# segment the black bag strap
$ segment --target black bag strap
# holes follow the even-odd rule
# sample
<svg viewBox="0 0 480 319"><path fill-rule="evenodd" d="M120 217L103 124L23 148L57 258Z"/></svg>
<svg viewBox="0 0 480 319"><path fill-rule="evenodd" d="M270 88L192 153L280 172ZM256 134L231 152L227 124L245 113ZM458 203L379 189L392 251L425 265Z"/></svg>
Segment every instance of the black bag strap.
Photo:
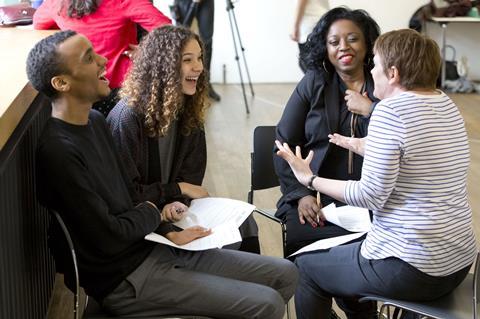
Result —
<svg viewBox="0 0 480 319"><path fill-rule="evenodd" d="M445 55L444 59L447 61L456 61L456 49L451 45L445 45ZM452 59L448 60L446 56L447 56L447 49L449 49L452 54Z"/></svg>

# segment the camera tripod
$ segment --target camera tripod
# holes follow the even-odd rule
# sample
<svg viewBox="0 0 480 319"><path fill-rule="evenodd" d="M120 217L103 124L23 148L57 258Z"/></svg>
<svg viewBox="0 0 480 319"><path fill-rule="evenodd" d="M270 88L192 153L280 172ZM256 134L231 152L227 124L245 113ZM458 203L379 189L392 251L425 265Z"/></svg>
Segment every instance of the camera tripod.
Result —
<svg viewBox="0 0 480 319"><path fill-rule="evenodd" d="M237 45L237 40L241 51L242 52L243 62L245 68L250 89L252 97L254 96L254 92L244 51L245 51L241 39L235 14L234 10L234 6L231 0L226 0L227 7L226 7L229 17L230 26L234 47L235 55L235 59L237 63L239 74L241 86L245 104L246 112L248 114L250 113L246 93L245 88L245 84L243 80L243 77Z"/></svg>

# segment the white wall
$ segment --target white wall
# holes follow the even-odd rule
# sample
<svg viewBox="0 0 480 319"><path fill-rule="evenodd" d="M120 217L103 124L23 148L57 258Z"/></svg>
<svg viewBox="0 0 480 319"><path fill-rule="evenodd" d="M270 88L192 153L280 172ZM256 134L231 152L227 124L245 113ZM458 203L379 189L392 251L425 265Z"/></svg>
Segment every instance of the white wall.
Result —
<svg viewBox="0 0 480 319"><path fill-rule="evenodd" d="M447 44L453 45L456 50L456 59L460 60L461 56L465 56L467 60L467 64L469 71L467 75L467 79L480 81L480 64L479 60L480 38L480 22L476 23L451 23L447 25L446 40ZM427 23L427 34L433 38L441 47L441 27L435 23ZM451 59L451 55L449 50L447 50L447 59Z"/></svg>
<svg viewBox="0 0 480 319"><path fill-rule="evenodd" d="M233 0L234 12L243 46L246 59L252 82L297 82L302 74L297 65L297 44L289 39L289 34L295 6L295 0ZM213 44L213 52L211 70L211 76L212 82L223 83L223 65L226 65L226 83L235 83L239 82L239 76L229 20L229 14L226 9L226 0L215 0L215 26ZM163 13L168 13L168 6L167 1L154 1ZM240 50L239 57L243 67L243 58ZM246 71L242 68L245 83L246 81ZM237 43L238 50L241 48Z"/></svg>
<svg viewBox="0 0 480 319"><path fill-rule="evenodd" d="M234 10L243 44L252 82L257 83L269 83L298 82L302 75L297 63L298 59L298 51L297 44L289 39L289 34L292 24L296 0L234 0ZM222 65L226 65L226 83L238 83L239 79L228 16L226 9L226 0L215 0L215 26L211 72L212 82L223 83ZM374 0L330 0L330 7L345 5L353 9L363 8L370 13L380 26L382 32L408 27L408 22L413 13L429 0L410 0L396 1ZM480 24L451 24L448 29L448 42L457 48L457 58L466 54L470 68L470 78L480 79L480 65L477 61L478 44L480 43ZM440 28L432 24L428 24L428 32L435 39L440 40ZM155 0L156 4L164 13L168 13L168 0ZM240 61L242 61L241 52L239 52ZM243 71L245 82L247 77Z"/></svg>

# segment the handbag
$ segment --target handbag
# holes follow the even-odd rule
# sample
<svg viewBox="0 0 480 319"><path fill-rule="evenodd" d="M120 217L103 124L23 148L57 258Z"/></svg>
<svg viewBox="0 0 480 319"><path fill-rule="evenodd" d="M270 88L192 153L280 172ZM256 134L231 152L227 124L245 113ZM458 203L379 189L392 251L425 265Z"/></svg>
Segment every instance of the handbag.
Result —
<svg viewBox="0 0 480 319"><path fill-rule="evenodd" d="M454 47L450 45L446 45L445 48L445 54L446 56L446 50L449 49L451 50L453 55L451 60L447 60L445 56L445 78L447 80L456 80L460 77L457 69L456 52L455 48Z"/></svg>
<svg viewBox="0 0 480 319"><path fill-rule="evenodd" d="M20 25L27 25L33 23L33 16L35 11L36 10L26 3L22 3L18 4L5 6L0 7L0 26L5 27Z"/></svg>

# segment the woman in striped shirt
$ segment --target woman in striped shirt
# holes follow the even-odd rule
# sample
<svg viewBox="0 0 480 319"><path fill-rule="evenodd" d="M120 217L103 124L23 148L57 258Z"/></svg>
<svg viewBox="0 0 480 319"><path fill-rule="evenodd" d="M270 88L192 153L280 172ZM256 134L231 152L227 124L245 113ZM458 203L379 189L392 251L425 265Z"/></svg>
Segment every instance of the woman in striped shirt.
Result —
<svg viewBox="0 0 480 319"><path fill-rule="evenodd" d="M358 297L373 294L399 299L420 301L435 299L452 291L465 277L477 254L470 207L467 200L466 182L469 159L469 147L463 120L454 102L435 86L441 63L438 46L433 40L412 30L390 31L379 37L375 45L374 68L371 72L375 83L374 95L382 100L376 107L371 118L368 135L364 142L336 135L331 136L331 142L354 150L365 156L361 181L342 181L325 179L313 175L309 167L313 153L302 159L299 148L293 153L288 146L277 141L278 155L287 160L299 181L309 187L352 205L371 209L374 213L372 228L363 242L350 244L301 256L296 259L301 275L300 282L295 295L297 318L326 318L330 312L332 297L336 297L337 302L350 318L368 318L376 316L374 304L359 304Z"/></svg>

